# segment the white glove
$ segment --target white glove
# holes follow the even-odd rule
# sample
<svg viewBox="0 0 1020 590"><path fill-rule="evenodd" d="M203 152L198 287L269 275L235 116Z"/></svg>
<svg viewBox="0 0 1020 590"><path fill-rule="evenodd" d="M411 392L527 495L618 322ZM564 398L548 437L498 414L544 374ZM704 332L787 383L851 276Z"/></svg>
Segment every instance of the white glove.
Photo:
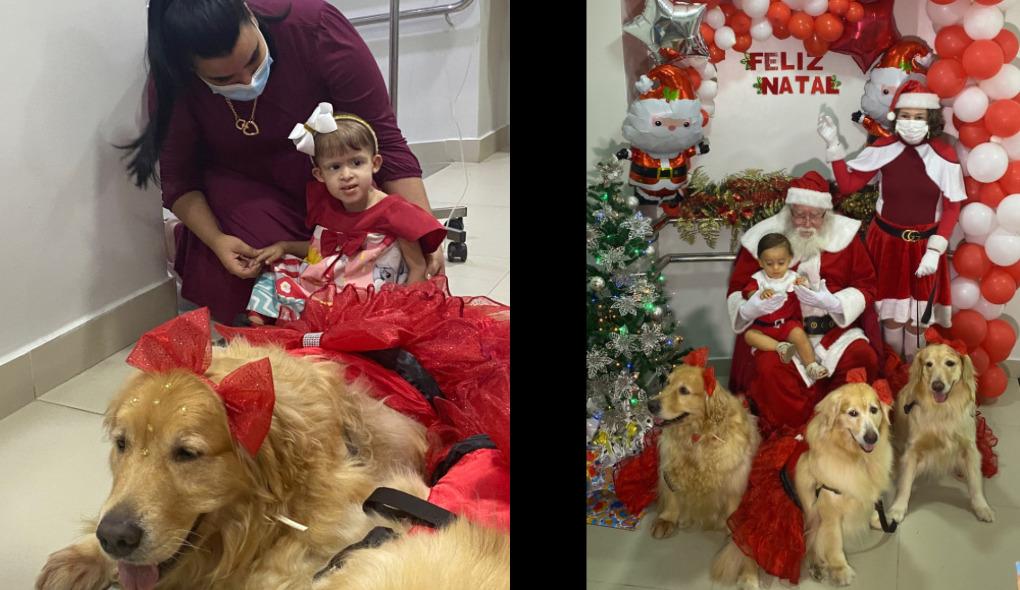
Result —
<svg viewBox="0 0 1020 590"><path fill-rule="evenodd" d="M839 141L837 128L832 118L824 114L820 114L818 119L817 128L818 133L826 143L827 148L826 153L827 160L830 162L845 158L845 151Z"/></svg>
<svg viewBox="0 0 1020 590"><path fill-rule="evenodd" d="M784 293L776 293L771 298L765 299L761 298L759 292L755 292L741 305L738 312L741 317L747 321L751 321L768 314L779 310L787 300L787 295Z"/></svg>
<svg viewBox="0 0 1020 590"><path fill-rule="evenodd" d="M823 309L830 313L842 313L843 309L842 304L839 299L828 290L826 284L826 280L822 279L820 283L817 292L800 285L795 285L794 289L800 302L805 305L818 308Z"/></svg>
<svg viewBox="0 0 1020 590"><path fill-rule="evenodd" d="M932 274L937 270L941 253L932 249L927 249L915 273L915 277L924 277Z"/></svg>

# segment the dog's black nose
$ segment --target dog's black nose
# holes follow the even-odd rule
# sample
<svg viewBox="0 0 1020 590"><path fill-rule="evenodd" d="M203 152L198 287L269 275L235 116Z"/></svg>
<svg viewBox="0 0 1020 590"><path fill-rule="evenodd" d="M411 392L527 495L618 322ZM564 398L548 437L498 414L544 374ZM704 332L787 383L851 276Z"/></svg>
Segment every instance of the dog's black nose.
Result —
<svg viewBox="0 0 1020 590"><path fill-rule="evenodd" d="M936 380L937 381L933 381L931 385L932 389L936 392L941 392L945 388L945 384L943 382Z"/></svg>
<svg viewBox="0 0 1020 590"><path fill-rule="evenodd" d="M878 434L874 431L868 431L864 437L865 443L870 444L875 444L878 439Z"/></svg>
<svg viewBox="0 0 1020 590"><path fill-rule="evenodd" d="M650 413L655 414L659 412L661 408L661 404L659 400L655 399L648 400L648 408Z"/></svg>
<svg viewBox="0 0 1020 590"><path fill-rule="evenodd" d="M122 506L117 506L105 515L97 528L96 535L104 551L115 558L122 558L132 553L140 545L144 531L138 526L136 516L133 511Z"/></svg>

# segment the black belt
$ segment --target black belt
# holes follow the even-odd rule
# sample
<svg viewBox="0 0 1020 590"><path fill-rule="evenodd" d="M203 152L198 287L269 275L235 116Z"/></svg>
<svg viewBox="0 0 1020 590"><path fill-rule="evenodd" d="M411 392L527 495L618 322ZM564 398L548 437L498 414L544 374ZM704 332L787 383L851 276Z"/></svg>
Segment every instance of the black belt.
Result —
<svg viewBox="0 0 1020 590"><path fill-rule="evenodd" d="M444 396L435 380L419 362L415 356L400 347L381 350L360 352L361 355L369 358L386 368L395 372L406 381L416 388L431 404L433 398Z"/></svg>
<svg viewBox="0 0 1020 590"><path fill-rule="evenodd" d="M771 322L759 320L754 320L754 325L766 327L772 327L779 328L788 320L784 319L779 319Z"/></svg>
<svg viewBox="0 0 1020 590"><path fill-rule="evenodd" d="M831 316L808 316L803 319L804 332L809 335L824 335L837 325Z"/></svg>
<svg viewBox="0 0 1020 590"><path fill-rule="evenodd" d="M687 174L687 166L682 166L675 168L648 168L631 163L631 171L642 177L663 178L669 178L682 177Z"/></svg>
<svg viewBox="0 0 1020 590"><path fill-rule="evenodd" d="M937 225L923 231L908 229L897 228L885 222L876 214L873 219L877 226L888 234L902 239L908 242L915 242L933 235L937 232Z"/></svg>

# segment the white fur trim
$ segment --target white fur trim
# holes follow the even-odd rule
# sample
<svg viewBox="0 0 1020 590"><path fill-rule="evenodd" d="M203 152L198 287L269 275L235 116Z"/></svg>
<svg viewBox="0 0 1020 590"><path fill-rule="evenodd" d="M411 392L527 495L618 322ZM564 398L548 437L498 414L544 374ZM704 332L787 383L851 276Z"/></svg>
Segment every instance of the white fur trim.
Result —
<svg viewBox="0 0 1020 590"><path fill-rule="evenodd" d="M646 75L642 75L635 83L635 87L640 94L650 91L654 84L652 80Z"/></svg>
<svg viewBox="0 0 1020 590"><path fill-rule="evenodd" d="M892 111L891 111L886 114L886 118L888 121L892 121L896 120L896 113Z"/></svg>
<svg viewBox="0 0 1020 590"><path fill-rule="evenodd" d="M923 109L941 109L939 98L935 93L929 93L912 92L902 94L897 102L893 106L894 109L910 108Z"/></svg>
<svg viewBox="0 0 1020 590"><path fill-rule="evenodd" d="M828 252L839 252L846 248L857 235L860 225L860 221L840 215L831 211L827 214L832 217L831 231L828 243L824 250ZM757 260L757 245L759 240L768 233L784 233L783 215L789 217L789 209L785 207L779 213L756 224L747 230L740 239L742 246Z"/></svg>
<svg viewBox="0 0 1020 590"><path fill-rule="evenodd" d="M826 150L826 161L829 163L845 159L846 155L846 149L838 142L834 145L828 146Z"/></svg>
<svg viewBox="0 0 1020 590"><path fill-rule="evenodd" d="M885 146L878 147L870 146L864 148L854 159L847 162L848 168L859 171L872 171L877 170L884 166L898 157L907 146L903 143L898 141Z"/></svg>
<svg viewBox="0 0 1020 590"><path fill-rule="evenodd" d="M913 147L918 153L924 163L926 174L940 189L945 197L953 202L965 200L967 197L960 165L943 159L927 142ZM859 171L872 171L877 170L896 159L908 146L900 141L881 147L867 146L856 158L846 163L849 168Z"/></svg>
<svg viewBox="0 0 1020 590"><path fill-rule="evenodd" d="M866 301L864 296L858 288L851 287L847 287L833 294L840 301L842 308L841 314L833 312L829 314L840 328L844 328L856 321L865 308Z"/></svg>
<svg viewBox="0 0 1020 590"><path fill-rule="evenodd" d="M927 301L919 302L912 298L907 299L884 299L874 303L880 320L890 319L898 323L908 323L915 326L927 305ZM947 327L951 326L952 307L934 303L932 317L929 325L937 324Z"/></svg>
<svg viewBox="0 0 1020 590"><path fill-rule="evenodd" d="M824 192L801 188L793 187L788 189L785 201L787 205L791 204L795 204L827 209L832 209L832 201L831 196L828 192Z"/></svg>
<svg viewBox="0 0 1020 590"><path fill-rule="evenodd" d="M938 251L940 254L944 254L948 246L948 240L940 235L937 234L930 236L927 242L927 248Z"/></svg>
<svg viewBox="0 0 1020 590"><path fill-rule="evenodd" d="M751 278L755 280L761 289L768 288L772 289L777 292L792 292L794 284L798 277L798 273L790 270L780 279L773 279L767 276L764 271L760 270L753 274Z"/></svg>
<svg viewBox="0 0 1020 590"><path fill-rule="evenodd" d="M740 291L735 291L728 296L727 301L727 305L732 327L735 333L740 334L747 330L750 326L752 322L747 320L740 316L739 310L745 301L744 297Z"/></svg>
<svg viewBox="0 0 1020 590"><path fill-rule="evenodd" d="M868 340L860 328L851 328L845 332L827 349L819 345L822 335L808 336L814 349L817 362L828 369L830 375L834 373L842 355L850 344L857 340ZM805 368L798 356L794 356L793 361L803 381L809 386L816 382L808 376Z"/></svg>

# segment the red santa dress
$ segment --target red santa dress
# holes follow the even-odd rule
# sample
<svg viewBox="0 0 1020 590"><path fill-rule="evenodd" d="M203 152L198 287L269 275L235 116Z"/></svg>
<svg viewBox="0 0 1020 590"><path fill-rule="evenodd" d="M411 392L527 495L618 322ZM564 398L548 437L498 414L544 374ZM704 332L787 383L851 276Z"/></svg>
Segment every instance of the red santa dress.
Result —
<svg viewBox="0 0 1020 590"><path fill-rule="evenodd" d="M780 309L754 320L752 328L779 341L786 341L791 331L798 327L803 328L800 305L793 288L798 276L796 272L788 270L784 277L777 279L770 278L762 270L752 275L752 280L743 290L745 298L749 298L760 290L771 289L776 293L787 293L787 299Z"/></svg>

